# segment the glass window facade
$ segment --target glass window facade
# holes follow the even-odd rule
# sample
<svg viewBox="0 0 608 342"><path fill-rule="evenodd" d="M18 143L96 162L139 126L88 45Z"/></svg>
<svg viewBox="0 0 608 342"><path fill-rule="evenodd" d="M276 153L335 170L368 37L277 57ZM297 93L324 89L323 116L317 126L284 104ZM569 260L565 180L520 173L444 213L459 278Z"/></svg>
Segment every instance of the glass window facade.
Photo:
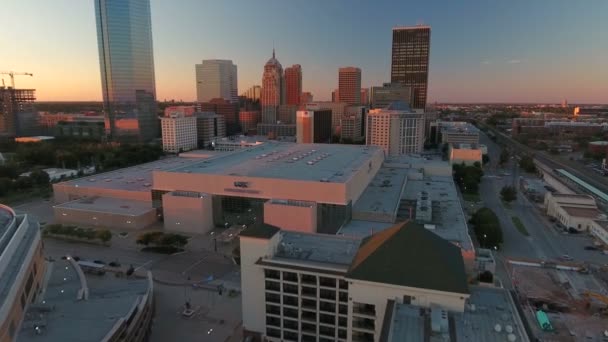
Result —
<svg viewBox="0 0 608 342"><path fill-rule="evenodd" d="M112 138L120 139L130 137L143 141L148 141L159 137L159 125L156 113L156 103L155 82L150 5L149 0L95 0L95 8L104 110L106 114L106 129Z"/></svg>

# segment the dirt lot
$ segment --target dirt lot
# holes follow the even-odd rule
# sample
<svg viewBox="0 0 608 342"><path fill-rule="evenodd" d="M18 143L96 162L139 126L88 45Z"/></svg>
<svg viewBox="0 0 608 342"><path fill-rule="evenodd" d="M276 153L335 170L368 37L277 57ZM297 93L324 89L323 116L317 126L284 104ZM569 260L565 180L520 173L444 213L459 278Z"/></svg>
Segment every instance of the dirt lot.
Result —
<svg viewBox="0 0 608 342"><path fill-rule="evenodd" d="M522 266L511 266L511 273L518 292L520 301L525 308L526 318L535 331L535 335L543 341L565 342L570 341L608 341L602 338L604 331L608 330L608 315L602 314L598 307L605 305L599 300L591 300L584 295L585 291L601 294L607 294L602 281L598 280L593 274L583 274L572 271L564 271L553 269ZM542 309L546 311L554 330L550 332L542 331L539 327L534 314L537 309Z"/></svg>

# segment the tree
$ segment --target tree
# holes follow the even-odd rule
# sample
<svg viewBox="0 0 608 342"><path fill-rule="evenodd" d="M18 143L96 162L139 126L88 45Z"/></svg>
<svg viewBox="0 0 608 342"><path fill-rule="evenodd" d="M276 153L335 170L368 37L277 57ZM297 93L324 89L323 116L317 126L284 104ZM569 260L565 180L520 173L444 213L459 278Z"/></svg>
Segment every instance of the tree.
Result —
<svg viewBox="0 0 608 342"><path fill-rule="evenodd" d="M112 233L108 230L101 230L96 232L96 237L104 243L105 243L109 242L112 238Z"/></svg>
<svg viewBox="0 0 608 342"><path fill-rule="evenodd" d="M490 158L487 154L483 154L485 155L482 155L482 161L483 165L485 165L489 163L490 162Z"/></svg>
<svg viewBox="0 0 608 342"><path fill-rule="evenodd" d="M45 171L37 169L39 170L35 170L30 173L29 177L34 185L43 186L48 186L50 182L50 177Z"/></svg>
<svg viewBox="0 0 608 342"><path fill-rule="evenodd" d="M161 239L164 234L162 232L156 231L158 232L148 232L141 235L139 237L136 241L137 244L141 244L142 245L147 246L150 244L155 244Z"/></svg>
<svg viewBox="0 0 608 342"><path fill-rule="evenodd" d="M505 186L501 189L500 194L502 200L509 203L510 202L514 201L517 197L517 191L515 187L513 186L507 186L509 185Z"/></svg>
<svg viewBox="0 0 608 342"><path fill-rule="evenodd" d="M503 241L503 236L499 221L495 213L490 209L485 207L480 209L474 213L469 222L473 226L475 234L482 248L491 248L498 249Z"/></svg>
<svg viewBox="0 0 608 342"><path fill-rule="evenodd" d="M4 196L5 195L11 191L13 187L13 181L9 178L4 177L0 177L0 196Z"/></svg>
<svg viewBox="0 0 608 342"><path fill-rule="evenodd" d="M509 152L505 149L504 148L501 152L499 159L499 163L500 165L504 165L508 161L510 157Z"/></svg>
<svg viewBox="0 0 608 342"><path fill-rule="evenodd" d="M526 172L531 173L535 173L537 170L532 157L527 155L523 155L525 156L522 156L519 162L519 166Z"/></svg>
<svg viewBox="0 0 608 342"><path fill-rule="evenodd" d="M475 194L478 192L479 184L483 175L483 172L480 165L477 161L475 165L465 165L464 163L453 165L453 173L455 182L457 183L462 191L466 193Z"/></svg>

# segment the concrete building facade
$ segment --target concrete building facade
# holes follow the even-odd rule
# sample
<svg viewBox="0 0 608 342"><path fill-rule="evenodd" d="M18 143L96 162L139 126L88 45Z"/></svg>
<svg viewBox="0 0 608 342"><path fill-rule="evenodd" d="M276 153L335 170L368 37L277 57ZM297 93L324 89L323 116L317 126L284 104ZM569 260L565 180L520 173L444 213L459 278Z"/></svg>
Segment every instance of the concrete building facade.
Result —
<svg viewBox="0 0 608 342"><path fill-rule="evenodd" d="M188 151L197 148L197 118L190 116L188 117L182 114L172 114L168 117L162 117L161 121L162 143L164 152L177 153L184 151Z"/></svg>
<svg viewBox="0 0 608 342"><path fill-rule="evenodd" d="M412 87L406 86L399 83L385 83L381 86L377 86L371 87L370 98L370 108L374 109L381 108L385 108L393 102L401 101L409 105L412 101Z"/></svg>
<svg viewBox="0 0 608 342"><path fill-rule="evenodd" d="M398 155L422 152L424 141L424 114L412 113L404 103L395 102L385 109L378 109L370 110L366 121L366 145L373 145L382 147L388 155Z"/></svg>
<svg viewBox="0 0 608 342"><path fill-rule="evenodd" d="M469 293L462 259L457 247L431 233L419 225L412 222L399 224L364 239L336 236L283 231L271 225L249 228L241 233L241 272L243 287L242 298L244 334L256 341L312 340L327 341L382 341L381 335L390 314L391 300L428 309L433 305L440 305L447 310L463 313ZM438 253L440 257L428 258L414 254L427 249L426 254ZM422 258L427 261L424 265L418 261ZM387 262L387 260L398 260L401 262Z"/></svg>
<svg viewBox="0 0 608 342"><path fill-rule="evenodd" d="M16 340L26 312L40 294L44 286L44 276L46 265L44 260L40 230L38 223L34 221L27 215L19 215L12 208L0 204L0 229L3 233L0 237L0 342L11 342Z"/></svg>

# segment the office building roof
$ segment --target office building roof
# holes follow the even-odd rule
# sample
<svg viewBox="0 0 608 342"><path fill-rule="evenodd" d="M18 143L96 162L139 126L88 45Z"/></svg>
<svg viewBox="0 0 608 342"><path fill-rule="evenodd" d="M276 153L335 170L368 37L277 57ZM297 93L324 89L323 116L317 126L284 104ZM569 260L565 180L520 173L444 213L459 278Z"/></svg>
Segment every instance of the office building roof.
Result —
<svg viewBox="0 0 608 342"><path fill-rule="evenodd" d="M150 283L149 279L120 279L110 275L85 277L85 284L89 289L89 298L85 300L76 300L83 285L70 261L58 260L51 264L49 270L50 274L47 285L39 304L33 304L28 309L17 340L26 342L33 341L102 341L119 319L128 317L134 305L138 304L149 289ZM41 333L37 334L35 330L36 325L41 327Z"/></svg>
<svg viewBox="0 0 608 342"><path fill-rule="evenodd" d="M415 222L410 221L396 224L392 227L364 239L349 269L347 277L372 282L458 293L468 294L468 288L463 259L459 248L439 237Z"/></svg>
<svg viewBox="0 0 608 342"><path fill-rule="evenodd" d="M95 196L91 196L56 205L55 208L63 209L78 210L84 211L88 213L100 213L131 216L140 216L154 209L151 202L125 199L119 198L112 198Z"/></svg>
<svg viewBox="0 0 608 342"><path fill-rule="evenodd" d="M596 219L602 218L602 213L596 208L584 208L578 207L562 206L561 208L569 215L573 217L578 217Z"/></svg>
<svg viewBox="0 0 608 342"><path fill-rule="evenodd" d="M458 193L454 182L452 176L430 176L419 180L409 179L403 193L402 198L413 202L418 198L418 194L425 190L431 199L433 207L431 222L424 222L433 225L432 231L444 239L450 241L465 250L473 250L473 245L468 230L466 219ZM415 208L415 203L412 203L412 207Z"/></svg>
<svg viewBox="0 0 608 342"><path fill-rule="evenodd" d="M281 259L303 264L308 264L312 266L335 266L345 271L351 263L361 242L360 238L353 238L331 235L302 233L286 231L281 231L281 240L273 259L277 260Z"/></svg>
<svg viewBox="0 0 608 342"><path fill-rule="evenodd" d="M281 230L274 226L266 224L260 224L258 225L253 225L248 227L241 232L240 236L248 237L265 239L269 239Z"/></svg>
<svg viewBox="0 0 608 342"><path fill-rule="evenodd" d="M503 289L474 286L470 288L470 296L464 313L448 312L448 320L453 323L453 327L448 326L445 331L437 332L432 331L432 309L428 309L406 304L395 303L390 320L386 320L382 330L391 331L382 342L425 341L482 342L497 342L508 341L510 333L516 338L512 341L527 341L527 336L522 321L507 291ZM500 332L496 331L496 325L500 325Z"/></svg>
<svg viewBox="0 0 608 342"><path fill-rule="evenodd" d="M268 142L262 145L243 149L209 158L203 161L192 163L166 171L181 173L216 174L237 176L284 179L294 180L335 182L342 183L347 181L356 170L369 167L370 160L374 154L381 154L382 150L377 147L371 146L361 147L361 146L330 144L300 144L273 142Z"/></svg>
<svg viewBox="0 0 608 342"><path fill-rule="evenodd" d="M365 190L353 206L353 212L355 216L359 213L379 213L389 215L393 217L392 222L396 213L403 187L406 183L407 174L410 172L410 169L400 168L393 168L382 166Z"/></svg>
<svg viewBox="0 0 608 342"><path fill-rule="evenodd" d="M443 121L439 121L442 133L447 133L470 134L479 134L479 129L470 123L468 122L461 122Z"/></svg>

